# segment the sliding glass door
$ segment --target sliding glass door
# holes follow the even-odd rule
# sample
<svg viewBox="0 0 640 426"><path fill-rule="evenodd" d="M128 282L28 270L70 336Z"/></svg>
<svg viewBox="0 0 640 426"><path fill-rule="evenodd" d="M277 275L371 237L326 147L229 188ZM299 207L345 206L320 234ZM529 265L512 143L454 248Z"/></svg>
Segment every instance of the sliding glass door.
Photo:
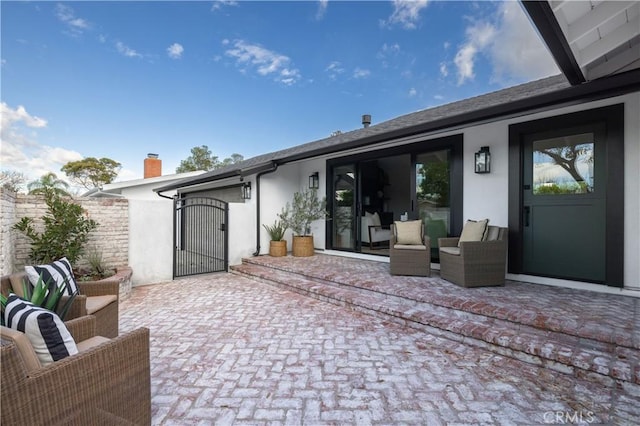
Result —
<svg viewBox="0 0 640 426"><path fill-rule="evenodd" d="M327 227L327 247L336 250L352 251L378 255L388 255L388 241L381 237L393 222L406 218L410 220L419 219L425 223L425 233L430 237L432 260L438 261L438 238L460 234L462 225L462 134L438 139L334 159L327 161L327 169L331 180L327 194L328 208L331 214L331 225ZM368 226L375 222L381 231L374 241L361 225L366 222Z"/></svg>
<svg viewBox="0 0 640 426"><path fill-rule="evenodd" d="M331 227L332 233L333 248L347 250L355 250L357 245L357 227L356 220L357 214L356 191L356 167L354 163L340 166L334 168L332 174L333 191L332 198L332 210L331 215L333 222Z"/></svg>
<svg viewBox="0 0 640 426"><path fill-rule="evenodd" d="M417 212L417 218L421 219L425 225L425 234L430 237L431 255L433 260L438 260L438 238L447 237L450 233L451 215L450 192L451 185L450 162L450 150L439 150L416 155L415 168L415 180Z"/></svg>

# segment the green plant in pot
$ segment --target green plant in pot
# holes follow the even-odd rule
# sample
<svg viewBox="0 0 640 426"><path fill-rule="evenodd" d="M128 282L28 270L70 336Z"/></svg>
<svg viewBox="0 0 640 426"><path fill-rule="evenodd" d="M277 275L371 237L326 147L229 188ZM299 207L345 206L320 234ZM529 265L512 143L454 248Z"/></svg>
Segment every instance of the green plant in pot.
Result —
<svg viewBox="0 0 640 426"><path fill-rule="evenodd" d="M328 216L326 209L326 197L319 198L316 189L309 189L304 191L294 193L292 202L288 202L279 215L280 219L283 223L286 229L292 229L293 235L292 255L301 257L314 255L313 235L310 232L311 223L316 220L323 219Z"/></svg>
<svg viewBox="0 0 640 426"><path fill-rule="evenodd" d="M66 315L77 294L72 294L71 296L65 295L65 290L67 286L66 280L61 286L54 284L45 283L41 274L35 286L32 286L28 280L23 280L22 294L17 296L35 305L57 313L61 320L65 319ZM0 323L5 326L4 313L8 300L7 296L0 294L0 305L2 312L0 316Z"/></svg>
<svg viewBox="0 0 640 426"><path fill-rule="evenodd" d="M279 257L286 256L287 252L287 241L283 239L287 228L281 220L276 220L273 225L269 225L265 224L263 226L267 231L270 237L270 242L269 255L275 257Z"/></svg>

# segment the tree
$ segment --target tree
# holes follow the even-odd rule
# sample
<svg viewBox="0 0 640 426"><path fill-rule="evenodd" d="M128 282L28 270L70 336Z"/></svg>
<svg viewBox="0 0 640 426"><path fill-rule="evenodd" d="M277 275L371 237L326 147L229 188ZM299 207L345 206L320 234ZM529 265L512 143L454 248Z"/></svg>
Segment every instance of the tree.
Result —
<svg viewBox="0 0 640 426"><path fill-rule="evenodd" d="M61 169L71 180L87 189L100 188L105 184L111 183L117 176L121 166L120 163L108 158L103 158L97 159L93 157L87 157L82 160L70 162L64 165Z"/></svg>
<svg viewBox="0 0 640 426"><path fill-rule="evenodd" d="M593 149L591 144L572 144L564 146L556 147L538 150L542 153L545 154L551 158L553 162L567 172L573 178L580 188L584 189L587 192L592 192L593 188L589 185L587 183L577 167L577 164L580 160L593 163Z"/></svg>
<svg viewBox="0 0 640 426"><path fill-rule="evenodd" d="M237 163L244 160L243 156L235 153L221 161L217 156L213 156L207 145L191 148L191 155L184 160L182 160L176 169L176 173L182 173L200 170L208 171L229 165Z"/></svg>
<svg viewBox="0 0 640 426"><path fill-rule="evenodd" d="M23 184L27 181L26 174L19 172L6 170L2 170L0 173L0 186L14 192L19 192L22 188Z"/></svg>
<svg viewBox="0 0 640 426"><path fill-rule="evenodd" d="M424 199L435 202L437 207L445 207L449 206L450 174L448 161L442 161L440 162L428 162L421 167L420 172L422 176L422 180L420 186L421 199Z"/></svg>
<svg viewBox="0 0 640 426"><path fill-rule="evenodd" d="M50 191L60 196L70 196L69 190L69 184L63 180L59 179L55 173L49 172L44 175L39 179L31 182L27 185L28 193L31 194L45 194Z"/></svg>

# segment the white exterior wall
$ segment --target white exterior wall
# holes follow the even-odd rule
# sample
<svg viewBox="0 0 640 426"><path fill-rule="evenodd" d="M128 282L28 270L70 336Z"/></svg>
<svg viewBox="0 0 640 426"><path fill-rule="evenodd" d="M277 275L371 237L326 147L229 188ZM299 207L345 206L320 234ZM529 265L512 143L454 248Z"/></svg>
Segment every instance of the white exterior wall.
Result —
<svg viewBox="0 0 640 426"><path fill-rule="evenodd" d="M302 191L308 187L308 176L315 171L325 171L324 160L318 159L312 161L319 167L304 175L306 168L300 165L308 163L293 163L284 165L279 167L276 172L263 175L260 179L261 192L260 209L260 224L261 228L260 237L260 254L268 254L270 239L268 234L263 226L264 224L271 225L278 219L278 215L287 203L292 201L293 194L298 191ZM315 247L324 248L324 234L322 240L317 240L318 231L312 228L314 235L314 243ZM285 240L287 240L287 249L291 252L292 242L292 234L289 229L285 234ZM325 194L325 192L322 172L320 178L321 187L319 194ZM251 199L255 204L255 196ZM324 232L324 227L320 232Z"/></svg>
<svg viewBox="0 0 640 426"><path fill-rule="evenodd" d="M431 135L432 139L464 133L463 168L464 193L463 198L463 219L489 218L492 225L508 226L509 166L509 125L622 103L625 104L625 237L624 282L625 290L640 291L640 204L640 98L640 92L618 97L514 118ZM320 194L326 194L326 157L282 165L277 171L262 178L262 222L271 224L280 210L292 196L293 192L305 189L308 185L308 176L317 170L320 174ZM614 292L620 291L611 287L538 277L509 275L513 279L538 283ZM489 146L491 153L491 174L474 174L474 154L483 146ZM321 249L325 248L324 222L318 220L313 227L315 247ZM261 234L261 254L268 253L268 236L265 230ZM287 238L290 250L291 239L288 231Z"/></svg>
<svg viewBox="0 0 640 426"><path fill-rule="evenodd" d="M256 249L256 236L255 195L252 195L252 202L238 203L229 203L228 222L228 257L229 265L236 265L241 263L243 257L251 257ZM252 191L255 187L255 182L252 182Z"/></svg>
<svg viewBox="0 0 640 426"><path fill-rule="evenodd" d="M129 199L129 263L133 270L132 281L133 286L155 283L172 280L173 274L173 219L172 202L168 200L149 200Z"/></svg>
<svg viewBox="0 0 640 426"><path fill-rule="evenodd" d="M640 92L619 97L525 116L508 120L471 127L464 130L464 173L463 218L468 219L490 218L492 225L508 226L508 173L509 169L508 158L509 147L508 140L509 125L622 103L625 103L625 238L624 289L640 291L640 242L638 238L640 234L640 167ZM489 146L491 153L491 174L474 174L474 154L483 146ZM577 283L570 281L518 275L510 275L510 278L531 282L574 287ZM579 283L578 287L602 290L604 286Z"/></svg>

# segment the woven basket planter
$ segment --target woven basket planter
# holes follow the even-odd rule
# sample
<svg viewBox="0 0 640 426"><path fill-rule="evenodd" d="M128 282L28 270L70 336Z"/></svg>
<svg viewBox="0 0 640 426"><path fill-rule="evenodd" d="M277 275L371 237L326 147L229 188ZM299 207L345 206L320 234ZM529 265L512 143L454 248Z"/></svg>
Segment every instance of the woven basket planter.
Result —
<svg viewBox="0 0 640 426"><path fill-rule="evenodd" d="M313 256L315 253L314 249L313 236L293 236L292 255L296 257L306 257Z"/></svg>
<svg viewBox="0 0 640 426"><path fill-rule="evenodd" d="M270 243L269 251L269 255L273 257L282 257L287 255L287 241L285 240L275 241L271 240Z"/></svg>

